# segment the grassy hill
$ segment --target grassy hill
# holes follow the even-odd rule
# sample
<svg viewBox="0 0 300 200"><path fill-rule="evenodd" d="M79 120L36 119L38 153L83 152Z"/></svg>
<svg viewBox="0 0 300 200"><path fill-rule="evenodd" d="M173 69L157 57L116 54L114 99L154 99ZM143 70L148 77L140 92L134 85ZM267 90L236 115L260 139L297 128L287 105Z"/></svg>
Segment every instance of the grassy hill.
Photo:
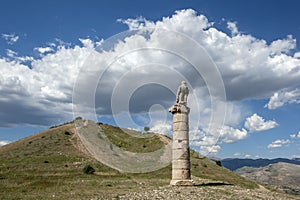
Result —
<svg viewBox="0 0 300 200"><path fill-rule="evenodd" d="M76 132L74 123L71 123L53 128L7 145L0 148L0 199L89 199L93 198L116 199L123 195L134 192L148 190L154 190L158 188L168 186L171 178L171 165L153 172L136 174L137 173L122 173L106 166L92 157L82 144ZM206 180L206 182L197 186L198 188L213 185L233 185L240 188L253 189L259 187L255 183L237 175L193 151L191 151L191 172L194 178L199 177ZM123 132L120 128L103 124L98 124L102 129L109 140L116 145L129 151L136 152L151 152L162 147L168 138L154 133L153 137L145 138L134 137ZM89 166L95 170L94 174L88 174L83 171ZM142 134L137 131L132 134Z"/></svg>

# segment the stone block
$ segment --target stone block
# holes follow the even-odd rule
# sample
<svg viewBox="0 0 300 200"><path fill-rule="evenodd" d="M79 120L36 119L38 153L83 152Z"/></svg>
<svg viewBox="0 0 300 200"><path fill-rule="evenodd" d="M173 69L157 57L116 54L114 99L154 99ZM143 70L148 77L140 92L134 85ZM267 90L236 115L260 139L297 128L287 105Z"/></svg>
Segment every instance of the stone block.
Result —
<svg viewBox="0 0 300 200"><path fill-rule="evenodd" d="M190 169L190 161L186 160L176 160L172 161L172 169Z"/></svg>
<svg viewBox="0 0 300 200"><path fill-rule="evenodd" d="M171 180L170 185L177 186L194 186L195 184L193 180Z"/></svg>
<svg viewBox="0 0 300 200"><path fill-rule="evenodd" d="M173 131L188 131L189 129L188 123L182 122L174 122L173 125Z"/></svg>
<svg viewBox="0 0 300 200"><path fill-rule="evenodd" d="M172 179L175 180L189 180L190 178L190 170L188 169L172 169Z"/></svg>
<svg viewBox="0 0 300 200"><path fill-rule="evenodd" d="M188 160L190 159L189 152L189 148L185 149L172 149L172 158L173 162L175 160L181 159L182 160Z"/></svg>
<svg viewBox="0 0 300 200"><path fill-rule="evenodd" d="M188 115L186 114L181 113L178 113L174 114L173 118L173 122L188 122Z"/></svg>
<svg viewBox="0 0 300 200"><path fill-rule="evenodd" d="M189 146L189 141L185 139L186 140L181 140L175 139L174 141L173 139L172 148L173 149L187 149Z"/></svg>
<svg viewBox="0 0 300 200"><path fill-rule="evenodd" d="M174 131L173 134L173 139L180 140L188 140L189 138L188 131Z"/></svg>

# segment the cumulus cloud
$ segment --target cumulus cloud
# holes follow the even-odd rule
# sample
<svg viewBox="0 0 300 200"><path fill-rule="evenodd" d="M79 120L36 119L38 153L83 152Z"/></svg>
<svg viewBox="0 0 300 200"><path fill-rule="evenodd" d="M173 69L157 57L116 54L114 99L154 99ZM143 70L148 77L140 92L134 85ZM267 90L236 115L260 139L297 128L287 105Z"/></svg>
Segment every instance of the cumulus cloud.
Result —
<svg viewBox="0 0 300 200"><path fill-rule="evenodd" d="M244 129L238 129L225 125L220 129L218 129L220 130L214 129L194 130L190 131L190 136L191 146L194 147L199 148L201 153L204 155L211 154L215 154L221 149L220 145L223 143L233 143L246 138L248 136L248 132Z"/></svg>
<svg viewBox="0 0 300 200"><path fill-rule="evenodd" d="M242 155L241 154L240 152L235 152L237 153L232 154L237 157Z"/></svg>
<svg viewBox="0 0 300 200"><path fill-rule="evenodd" d="M39 125L47 125L56 124L72 118L72 90L80 65L80 60L91 52L86 49L76 46L72 49L68 49L62 48L53 54L49 54L38 60L33 60L30 67L20 63L18 59L10 61L0 58L0 89L1 93L0 102L1 113L0 116L1 126L11 126L24 124Z"/></svg>
<svg viewBox="0 0 300 200"><path fill-rule="evenodd" d="M2 36L2 38L6 40L8 44L12 45L12 44L16 43L19 39L19 36L14 33L10 34L3 33Z"/></svg>
<svg viewBox="0 0 300 200"><path fill-rule="evenodd" d="M231 143L246 138L248 134L247 128L250 132L261 131L276 127L277 123L271 120L267 121L256 114L247 118L244 125L246 129L238 127L244 117L242 105L236 102L243 99L268 98L275 93L290 88L296 89L300 78L300 67L299 51L290 56L296 45L296 40L291 36L268 43L264 40L256 38L248 34L240 33L236 22L228 22L228 27L233 34L229 35L218 29L214 25L206 16L196 13L193 9L178 10L171 16L167 16L157 21L150 21L142 17L135 19L124 19L119 21L127 25L132 32L112 37L108 42L79 38L80 45L71 45L57 39L55 44L35 48L41 55L39 59L27 58L30 62L30 66L21 62L23 58L18 58L17 52L10 52L11 60L0 58L0 108L1 112L0 119L1 126L8 126L20 124L36 124L49 125L73 118L72 107L78 109L89 117L95 108L98 116L109 116L113 114L124 116L124 111L129 111L134 114L146 114L154 104L160 104L166 111L174 102L176 90L181 80L186 78L191 89L189 104L191 108L191 131L195 131L191 136L194 145L200 145L205 152L219 152L221 143ZM170 118L167 122L158 120L151 127L151 131L170 131ZM215 68L224 84L225 90L216 86L216 80L210 78L211 73ZM214 129L210 127L212 113L219 121L221 127ZM72 97L83 103L81 106L71 101ZM194 64L201 66L200 73L193 68ZM124 127L132 127L129 121L124 120ZM222 98L222 92L226 91L227 102ZM72 93L74 84L78 90L76 94ZM229 108L223 120L225 107ZM212 64L211 58L216 65Z"/></svg>
<svg viewBox="0 0 300 200"><path fill-rule="evenodd" d="M300 73L299 67L300 63L299 58L287 54L296 47L296 41L291 35L284 39L275 40L269 44L264 40L255 38L253 36L245 34L238 34L238 29L236 23L228 22L228 27L234 34L231 36L226 35L225 33L213 27L213 23L209 21L204 15L199 15L191 9L176 11L173 16L164 18L160 21L149 23L144 23L139 24L140 19L135 20L131 19L125 20L127 25L133 29L141 26L145 27L166 28L187 34L201 44L210 54L222 73L223 78L227 91L227 97L233 100L237 100L257 97L264 98L268 97L273 93L281 89L298 84ZM279 77L285 81L278 81Z"/></svg>
<svg viewBox="0 0 300 200"><path fill-rule="evenodd" d="M221 131L220 136L223 142L226 143L232 143L242 139L246 138L248 133L247 132L244 128L241 130L233 128L228 126L224 126L222 130Z"/></svg>
<svg viewBox="0 0 300 200"><path fill-rule="evenodd" d="M236 22L227 22L227 27L231 32L233 36L238 34L239 33Z"/></svg>
<svg viewBox="0 0 300 200"><path fill-rule="evenodd" d="M267 121L260 116L255 113L256 114L254 114L246 119L244 126L251 132L256 132L268 130L274 128L278 126L278 125L275 121L269 120Z"/></svg>
<svg viewBox="0 0 300 200"><path fill-rule="evenodd" d="M21 63L26 62L30 61L28 62L34 61L34 58L31 56L18 56L18 53L17 52L10 49L6 49L7 60L18 62Z"/></svg>
<svg viewBox="0 0 300 200"><path fill-rule="evenodd" d="M152 127L151 127L150 131L155 133L159 133L164 134L169 136L173 135L171 134L172 126L171 124L161 123L157 123L159 124L156 124Z"/></svg>
<svg viewBox="0 0 300 200"><path fill-rule="evenodd" d="M55 50L53 48L49 47L39 47L34 49L37 50L40 54L44 54L49 52L53 52Z"/></svg>
<svg viewBox="0 0 300 200"><path fill-rule="evenodd" d="M284 139L280 140L279 139L274 141L266 147L271 148L279 148L283 146L283 145L287 145L291 143L291 141L289 140L282 140Z"/></svg>
<svg viewBox="0 0 300 200"><path fill-rule="evenodd" d="M0 140L0 146L3 146L10 143L10 141L4 140Z"/></svg>
<svg viewBox="0 0 300 200"><path fill-rule="evenodd" d="M135 19L118 19L117 21L127 25L130 31L131 30L135 30L140 29L146 27L154 27L154 22L152 22L148 20L147 20L143 17L139 16L141 17L139 17Z"/></svg>
<svg viewBox="0 0 300 200"><path fill-rule="evenodd" d="M18 55L17 52L14 51L10 49L7 49L6 52L7 56L13 58L14 58Z"/></svg>
<svg viewBox="0 0 300 200"><path fill-rule="evenodd" d="M85 47L93 49L95 44L94 43L91 39L84 39L80 38L79 40L83 45Z"/></svg>
<svg viewBox="0 0 300 200"><path fill-rule="evenodd" d="M299 130L298 134L291 134L290 137L292 139L300 138L300 132Z"/></svg>
<svg viewBox="0 0 300 200"><path fill-rule="evenodd" d="M266 107L270 109L276 109L283 106L283 105L288 104L296 103L299 104L300 102L300 91L298 88L293 90L287 91L289 90L283 91L279 91L274 93L271 97L269 101L265 106Z"/></svg>

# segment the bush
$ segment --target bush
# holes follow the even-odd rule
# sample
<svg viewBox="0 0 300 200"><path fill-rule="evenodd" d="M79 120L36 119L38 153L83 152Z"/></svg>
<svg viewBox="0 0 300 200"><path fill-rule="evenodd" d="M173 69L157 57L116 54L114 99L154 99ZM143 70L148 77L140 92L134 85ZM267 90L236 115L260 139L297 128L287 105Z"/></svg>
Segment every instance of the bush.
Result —
<svg viewBox="0 0 300 200"><path fill-rule="evenodd" d="M217 160L216 163L218 166L222 167L222 164L220 160Z"/></svg>
<svg viewBox="0 0 300 200"><path fill-rule="evenodd" d="M70 135L72 134L68 131L65 131L64 134L66 135Z"/></svg>
<svg viewBox="0 0 300 200"><path fill-rule="evenodd" d="M95 170L92 166L88 165L83 168L83 172L86 174L94 174Z"/></svg>

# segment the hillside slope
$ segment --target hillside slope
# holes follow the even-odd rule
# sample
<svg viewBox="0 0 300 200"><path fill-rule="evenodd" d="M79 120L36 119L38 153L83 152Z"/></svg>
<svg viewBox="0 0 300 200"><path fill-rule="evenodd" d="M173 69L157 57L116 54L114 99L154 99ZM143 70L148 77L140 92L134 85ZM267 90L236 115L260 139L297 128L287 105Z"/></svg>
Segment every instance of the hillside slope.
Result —
<svg viewBox="0 0 300 200"><path fill-rule="evenodd" d="M279 188L287 192L296 194L300 194L300 165L291 164L287 163L279 162L280 163L273 164L263 167L258 168L250 167L246 167L240 168L235 171L236 173L249 179L264 185L266 185L270 187L272 186L278 188Z"/></svg>
<svg viewBox="0 0 300 200"><path fill-rule="evenodd" d="M99 199L117 199L141 192L148 193L145 191L164 190L172 191L173 189L168 187L171 177L171 166L170 164L163 168L147 173L123 173L107 166L95 159L85 146L77 132L74 123L70 123L56 127L40 133L7 145L0 148L0 199L90 199L94 198ZM262 195L267 191L262 191L258 189L256 184L241 177L222 167L220 167L213 162L191 150L191 170L195 180L198 181L198 186L190 188L192 197L201 190L209 190L215 188L225 190L221 195L224 200L237 194L234 188L242 191L251 189L252 192L258 195ZM155 151L165 145L168 139L164 136L153 134L148 138L138 137L142 133L136 132L128 135L122 129L107 125L100 124L99 126L110 142L127 151L138 152L150 152ZM94 174L87 174L82 171L89 166L96 170ZM175 192L175 194L181 195L181 192ZM291 199L296 197L290 196ZM133 137L134 133L137 137ZM133 199L137 199L133 195Z"/></svg>

